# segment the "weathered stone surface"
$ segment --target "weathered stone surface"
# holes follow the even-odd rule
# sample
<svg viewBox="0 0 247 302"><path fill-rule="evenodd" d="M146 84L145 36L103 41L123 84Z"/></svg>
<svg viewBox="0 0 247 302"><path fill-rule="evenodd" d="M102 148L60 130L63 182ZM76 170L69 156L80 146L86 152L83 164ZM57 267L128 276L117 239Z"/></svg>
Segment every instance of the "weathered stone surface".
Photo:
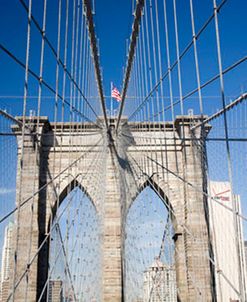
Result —
<svg viewBox="0 0 247 302"><path fill-rule="evenodd" d="M209 253L209 240L204 207L204 198L202 192L205 179L202 173L202 167L201 148L191 140L182 140L182 132L187 139L192 137L189 126L195 117L183 117L176 120L174 129L171 123L163 124L145 125L140 129L133 123L122 127L122 134L116 138L113 131L114 144L107 147L106 136L94 132L94 126L89 124L84 128L76 124L74 135L70 137L70 125L57 125L54 133L54 125L50 125L45 118L41 119L39 132L41 145L39 151L33 148L33 139L29 136L25 136L24 153L22 165L20 165L21 153L21 137L17 135L19 144L18 156L17 191L17 205L45 185L45 188L27 202L16 215L17 228L16 233L17 242L16 265L14 265L14 254L11 261L13 268L10 283L20 278L28 262L36 255L38 248L48 232L52 215L56 214L57 200L60 204L66 196L74 187L79 186L83 189L92 201L97 211L102 217L102 289L102 301L109 302L122 302L122 261L121 257L122 243L123 219L132 203L140 191L148 185L152 187L158 194L166 200L166 205L172 214L175 232L175 250L177 284L180 301L212 301ZM16 301L25 302L27 297L30 302L35 301L41 292L47 278L49 242L46 243L28 269L28 283L26 278L22 279L15 293ZM98 179L103 174L97 173L102 167L92 167L90 166L104 149L105 179ZM4 294L9 293L11 286L6 284ZM76 164L66 169L74 160L78 160ZM52 181L51 180L63 170L66 171ZM79 159L86 150L87 156ZM101 140L101 145L91 148ZM200 139L200 133L195 133L196 137ZM102 182L102 186L94 185ZM19 129L14 129L18 135ZM200 289L199 294L196 283Z"/></svg>

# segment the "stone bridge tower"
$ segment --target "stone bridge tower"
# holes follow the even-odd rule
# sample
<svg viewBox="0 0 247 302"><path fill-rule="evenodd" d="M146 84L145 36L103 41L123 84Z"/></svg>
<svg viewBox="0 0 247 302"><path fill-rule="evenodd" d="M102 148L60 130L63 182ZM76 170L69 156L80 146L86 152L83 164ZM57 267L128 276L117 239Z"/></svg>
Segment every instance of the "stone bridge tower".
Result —
<svg viewBox="0 0 247 302"><path fill-rule="evenodd" d="M203 142L209 128L204 126L203 133L199 127L195 133L191 132L190 127L194 122L201 121L199 117L180 116L174 123L143 123L142 127L123 119L119 133L115 133L114 120L110 121L111 131L105 134L104 130L95 133L95 124L73 124L72 129L76 129L76 135L73 135L73 147L69 147L71 137L71 123L53 124L45 117L39 119L39 128L36 120L28 121L35 131L24 136L24 157L20 162L22 141L21 130L17 126L13 128L18 140L18 155L17 184L21 184L21 188L17 186L17 205L19 209L15 219L16 229L18 236L18 250L12 262L12 267L16 263L12 277L18 282L24 270L28 270L29 285L26 293L26 278L21 279L14 296L16 301L27 301L34 302L40 294L46 281L48 272L48 241L44 241L50 229L52 219L56 213L56 209L67 195L69 182L70 189L80 185L94 204L98 212L103 211L102 231L103 235L102 246L102 302L119 302L124 300L122 262L122 233L124 229L124 222L126 213L140 191L147 186L152 187L162 198L172 214L174 228L175 254L178 295L180 301L212 301L213 281L210 262L210 244L207 221L207 201L202 193L206 186L206 181L204 173ZM104 153L105 179L101 187L95 187L92 179L97 177L97 170L90 170L90 164L100 151ZM31 238L32 243L30 251L26 250ZM32 219L32 229L27 221ZM9 293L12 288L12 280L10 280ZM102 142L94 148L98 141ZM36 141L40 142L38 149ZM104 188L104 194L99 194ZM65 172L59 175L60 170ZM31 261L30 266L26 266Z"/></svg>

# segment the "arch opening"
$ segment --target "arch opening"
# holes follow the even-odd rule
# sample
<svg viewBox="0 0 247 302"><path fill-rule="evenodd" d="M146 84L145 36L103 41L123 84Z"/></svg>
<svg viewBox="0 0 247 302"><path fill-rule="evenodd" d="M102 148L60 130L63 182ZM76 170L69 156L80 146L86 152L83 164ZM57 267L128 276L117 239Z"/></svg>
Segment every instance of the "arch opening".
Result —
<svg viewBox="0 0 247 302"><path fill-rule="evenodd" d="M65 194L66 187L61 194L59 202L59 206L56 211L54 210L55 215L50 228L51 230L49 253L49 264L47 288L46 293L49 302L55 297L59 297L62 300L69 301L73 300L80 301L101 301L101 273L102 269L101 264L101 250L100 219L95 206L88 194L78 183L74 181L74 186L70 185L71 190L67 195Z"/></svg>
<svg viewBox="0 0 247 302"><path fill-rule="evenodd" d="M125 301L129 302L132 301L177 301L176 277L175 266L175 248L173 238L174 232L171 207L167 206L169 202L166 197L165 201L157 193L154 187L144 184L143 189L136 197L134 201L129 206L125 224L124 241L124 255L125 259L124 268L124 289Z"/></svg>
<svg viewBox="0 0 247 302"><path fill-rule="evenodd" d="M165 193L160 187L153 179L152 176L147 180L140 186L138 191L137 191L135 196L133 197L131 203L128 205L127 214L129 210L138 197L146 188L152 190L155 195L163 204L166 208L170 215L171 219L175 220L174 210L172 204L171 204L169 199Z"/></svg>
<svg viewBox="0 0 247 302"><path fill-rule="evenodd" d="M97 211L95 203L93 199L90 195L89 193L83 185L77 180L81 175L82 174L78 174L61 192L58 199L57 203L54 204L52 208L52 217L49 218L52 219L57 216L56 215L58 209L66 199L67 198L69 194L75 194L76 190L80 189L80 190L84 196L85 197L86 197L90 200L92 204L95 208ZM75 192L73 193L72 193L73 191ZM75 191L73 190L75 189Z"/></svg>

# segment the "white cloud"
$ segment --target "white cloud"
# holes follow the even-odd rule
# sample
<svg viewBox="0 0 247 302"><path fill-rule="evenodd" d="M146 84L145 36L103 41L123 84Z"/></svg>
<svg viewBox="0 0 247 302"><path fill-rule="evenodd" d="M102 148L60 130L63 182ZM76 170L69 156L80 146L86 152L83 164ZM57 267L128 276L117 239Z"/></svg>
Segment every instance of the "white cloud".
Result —
<svg viewBox="0 0 247 302"><path fill-rule="evenodd" d="M11 194L9 193L13 193L17 190L14 188L0 188L0 195Z"/></svg>

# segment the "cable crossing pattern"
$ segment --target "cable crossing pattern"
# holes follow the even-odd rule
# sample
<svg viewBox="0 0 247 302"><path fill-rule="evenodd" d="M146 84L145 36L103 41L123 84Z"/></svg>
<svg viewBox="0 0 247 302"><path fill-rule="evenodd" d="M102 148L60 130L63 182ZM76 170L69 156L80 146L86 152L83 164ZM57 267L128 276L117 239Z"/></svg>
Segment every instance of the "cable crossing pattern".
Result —
<svg viewBox="0 0 247 302"><path fill-rule="evenodd" d="M136 0L124 5L132 7L132 27L126 40L127 50L121 89L121 99L113 112L109 92L105 92L99 44L109 43L98 38L101 11L96 0L63 0L49 1L17 0L2 6L0 45L1 78L0 97L0 252L1 261L0 301L58 302L63 301L98 302L128 302L247 301L247 233L246 147L247 139L246 44L243 40L246 18L241 17L246 9L245 1L213 0L207 2L167 0ZM17 33L13 42L9 35L13 32Z"/></svg>

